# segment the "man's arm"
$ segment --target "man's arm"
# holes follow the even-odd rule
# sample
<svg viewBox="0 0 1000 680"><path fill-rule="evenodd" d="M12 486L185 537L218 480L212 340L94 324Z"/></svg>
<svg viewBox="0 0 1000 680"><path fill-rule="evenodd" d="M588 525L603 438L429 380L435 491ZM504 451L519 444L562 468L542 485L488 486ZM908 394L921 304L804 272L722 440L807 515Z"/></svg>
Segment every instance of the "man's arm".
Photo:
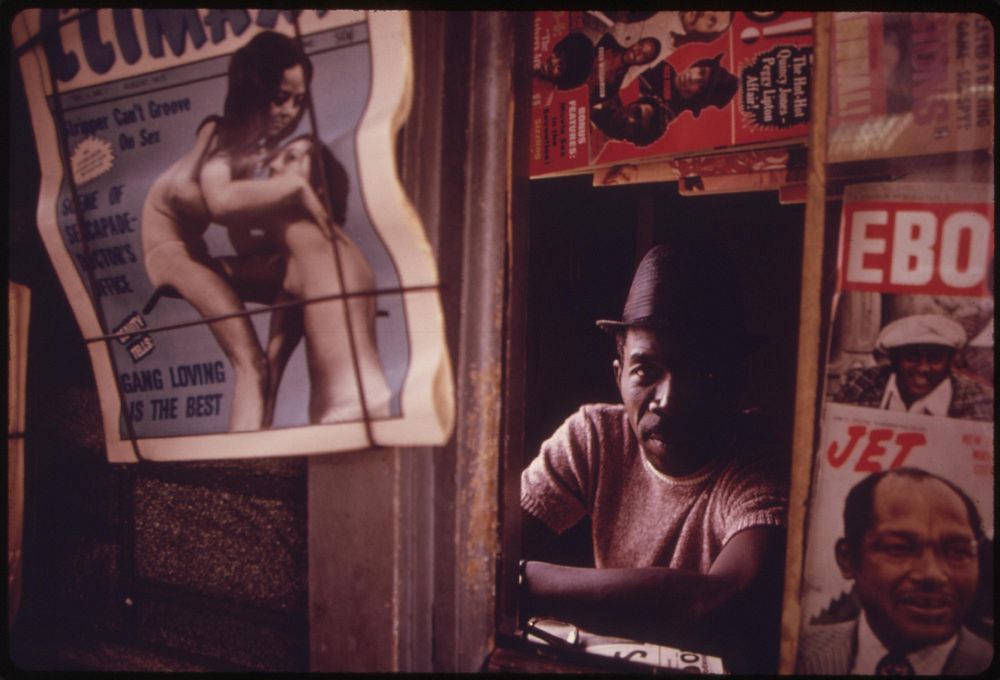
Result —
<svg viewBox="0 0 1000 680"><path fill-rule="evenodd" d="M688 644L691 638L724 618L729 611L742 611L748 596L759 593L780 599L780 584L784 558L784 529L780 527L758 526L741 531L728 542L706 574L659 567L596 569L569 567L541 562L527 562L525 570L525 587L529 614L545 614L576 624L593 632L677 645ZM777 589L771 582L777 578Z"/></svg>

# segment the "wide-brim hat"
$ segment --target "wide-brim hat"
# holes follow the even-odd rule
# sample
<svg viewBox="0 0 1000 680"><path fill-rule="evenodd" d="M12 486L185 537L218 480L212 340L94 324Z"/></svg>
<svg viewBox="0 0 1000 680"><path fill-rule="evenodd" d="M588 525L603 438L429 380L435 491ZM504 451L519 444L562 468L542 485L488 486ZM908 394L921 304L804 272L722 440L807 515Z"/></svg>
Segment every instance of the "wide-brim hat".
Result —
<svg viewBox="0 0 1000 680"><path fill-rule="evenodd" d="M732 266L716 251L691 246L659 245L649 250L640 262L633 277L620 320L601 319L596 321L597 326L610 333L633 327L672 331L686 342L706 350L713 350L744 343L746 339L739 282Z"/></svg>

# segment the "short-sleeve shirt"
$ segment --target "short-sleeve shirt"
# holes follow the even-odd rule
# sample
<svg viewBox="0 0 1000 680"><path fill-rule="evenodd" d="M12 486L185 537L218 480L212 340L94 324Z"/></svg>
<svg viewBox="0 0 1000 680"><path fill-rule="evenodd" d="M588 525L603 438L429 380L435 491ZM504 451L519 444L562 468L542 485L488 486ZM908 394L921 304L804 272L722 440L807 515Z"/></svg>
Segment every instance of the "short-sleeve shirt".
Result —
<svg viewBox="0 0 1000 680"><path fill-rule="evenodd" d="M787 503L787 460L753 450L734 452L685 477L671 477L655 469L641 452L622 405L588 404L568 418L542 446L539 454L522 473L521 507L558 534L579 522L586 514L591 517L594 555L596 567L628 567L661 566L706 573L725 544L738 532L754 526L785 526Z"/></svg>

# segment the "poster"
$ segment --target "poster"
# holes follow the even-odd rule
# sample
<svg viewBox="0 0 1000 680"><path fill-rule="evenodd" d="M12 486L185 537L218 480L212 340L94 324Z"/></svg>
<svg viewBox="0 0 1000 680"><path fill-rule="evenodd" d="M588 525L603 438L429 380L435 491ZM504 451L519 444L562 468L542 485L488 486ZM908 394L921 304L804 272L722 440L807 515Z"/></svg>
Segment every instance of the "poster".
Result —
<svg viewBox="0 0 1000 680"><path fill-rule="evenodd" d="M887 13L869 12L839 12L834 15L831 58L831 89L828 161L839 162L992 148L994 109L994 76L993 27L987 16L966 13L924 12Z"/></svg>
<svg viewBox="0 0 1000 680"><path fill-rule="evenodd" d="M812 55L812 14L808 12L649 11L539 11L534 13L530 175L536 177L573 173L643 159L748 146L773 146L779 142L804 141L808 129Z"/></svg>
<svg viewBox="0 0 1000 680"><path fill-rule="evenodd" d="M842 212L838 283L819 441L808 504L797 671L804 674L875 673L872 634L885 647L908 644L912 663L921 663L921 651L957 639L957 646L941 653L958 666L915 668L919 674L978 674L985 654L992 658L994 505L993 296L994 208L991 185L965 184L880 183L846 186ZM865 479L877 482L864 502ZM917 515L934 520L914 523Z"/></svg>
<svg viewBox="0 0 1000 680"><path fill-rule="evenodd" d="M306 454L382 446L442 444L450 434L453 417L452 382L434 259L418 217L401 188L394 161L395 135L407 115L412 87L408 16L402 12L212 9L24 9L11 23L43 171L37 214L40 232L88 344L101 402L108 457L113 463Z"/></svg>

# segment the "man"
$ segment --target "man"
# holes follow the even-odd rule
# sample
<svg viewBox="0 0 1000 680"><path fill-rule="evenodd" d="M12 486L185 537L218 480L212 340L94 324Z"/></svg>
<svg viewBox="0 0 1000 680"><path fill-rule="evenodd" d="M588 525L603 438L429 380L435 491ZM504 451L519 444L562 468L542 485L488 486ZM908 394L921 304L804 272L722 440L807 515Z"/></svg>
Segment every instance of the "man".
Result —
<svg viewBox="0 0 1000 680"><path fill-rule="evenodd" d="M735 671L774 671L783 561L787 462L759 454L741 427L742 349L745 345L737 281L718 256L695 248L656 246L645 255L635 274L620 321L598 320L599 327L616 336L618 356L612 367L624 404L586 404L554 433L523 473L521 499L525 529L525 554L532 557L542 545L589 515L595 569L569 567L537 561L525 562L522 575L525 611L573 622L595 633L617 635L722 655Z"/></svg>
<svg viewBox="0 0 1000 680"><path fill-rule="evenodd" d="M844 506L844 536L835 543L835 559L843 577L852 581L862 611L857 618L841 623L807 626L800 640L798 671L805 674L883 674L962 675L979 674L991 664L993 646L961 625L972 604L979 582L978 550L984 535L976 505L954 484L918 468L900 468L869 475L850 490Z"/></svg>
<svg viewBox="0 0 1000 680"><path fill-rule="evenodd" d="M642 97L626 104L622 103L620 97L616 96L591 105L591 122L607 137L614 140L630 142L638 147L647 146L658 140L666 131L672 116L662 101L655 97Z"/></svg>
<svg viewBox="0 0 1000 680"><path fill-rule="evenodd" d="M708 43L718 39L731 25L733 17L732 11L671 11L649 12L589 12L584 13L584 30L595 44L605 35L609 35L620 45L626 48L645 38L655 38L662 47L658 56L648 65L653 66L666 59L683 45L691 43ZM621 87L627 87L644 70L634 65L625 75ZM600 16L600 21L594 20Z"/></svg>
<svg viewBox="0 0 1000 680"><path fill-rule="evenodd" d="M647 65L659 55L661 48L659 41L651 37L644 38L625 48L618 44L610 34L606 34L595 46L595 53L592 69L587 81L590 91L589 95L591 104L616 96L621 86L626 73L631 67Z"/></svg>
<svg viewBox="0 0 1000 680"><path fill-rule="evenodd" d="M585 83L590 73L594 59L595 48L589 39L581 33L570 33L558 42L553 48L551 53L534 72L534 76L552 83L560 90L573 89Z"/></svg>
<svg viewBox="0 0 1000 680"><path fill-rule="evenodd" d="M675 117L687 109L696 118L707 105L722 109L731 101L738 88L738 79L721 65L722 53L713 58L700 59L679 73L669 63L663 62L652 68L646 70L640 77L640 91L645 94L663 99Z"/></svg>
<svg viewBox="0 0 1000 680"><path fill-rule="evenodd" d="M959 324L943 316L935 314L922 314L905 317L892 322L881 330L875 344L876 357L888 357L890 363L851 371L845 377L842 385L833 397L833 401L889 410L977 420L993 420L993 392L989 386L952 371L956 352L966 344L966 333Z"/></svg>

